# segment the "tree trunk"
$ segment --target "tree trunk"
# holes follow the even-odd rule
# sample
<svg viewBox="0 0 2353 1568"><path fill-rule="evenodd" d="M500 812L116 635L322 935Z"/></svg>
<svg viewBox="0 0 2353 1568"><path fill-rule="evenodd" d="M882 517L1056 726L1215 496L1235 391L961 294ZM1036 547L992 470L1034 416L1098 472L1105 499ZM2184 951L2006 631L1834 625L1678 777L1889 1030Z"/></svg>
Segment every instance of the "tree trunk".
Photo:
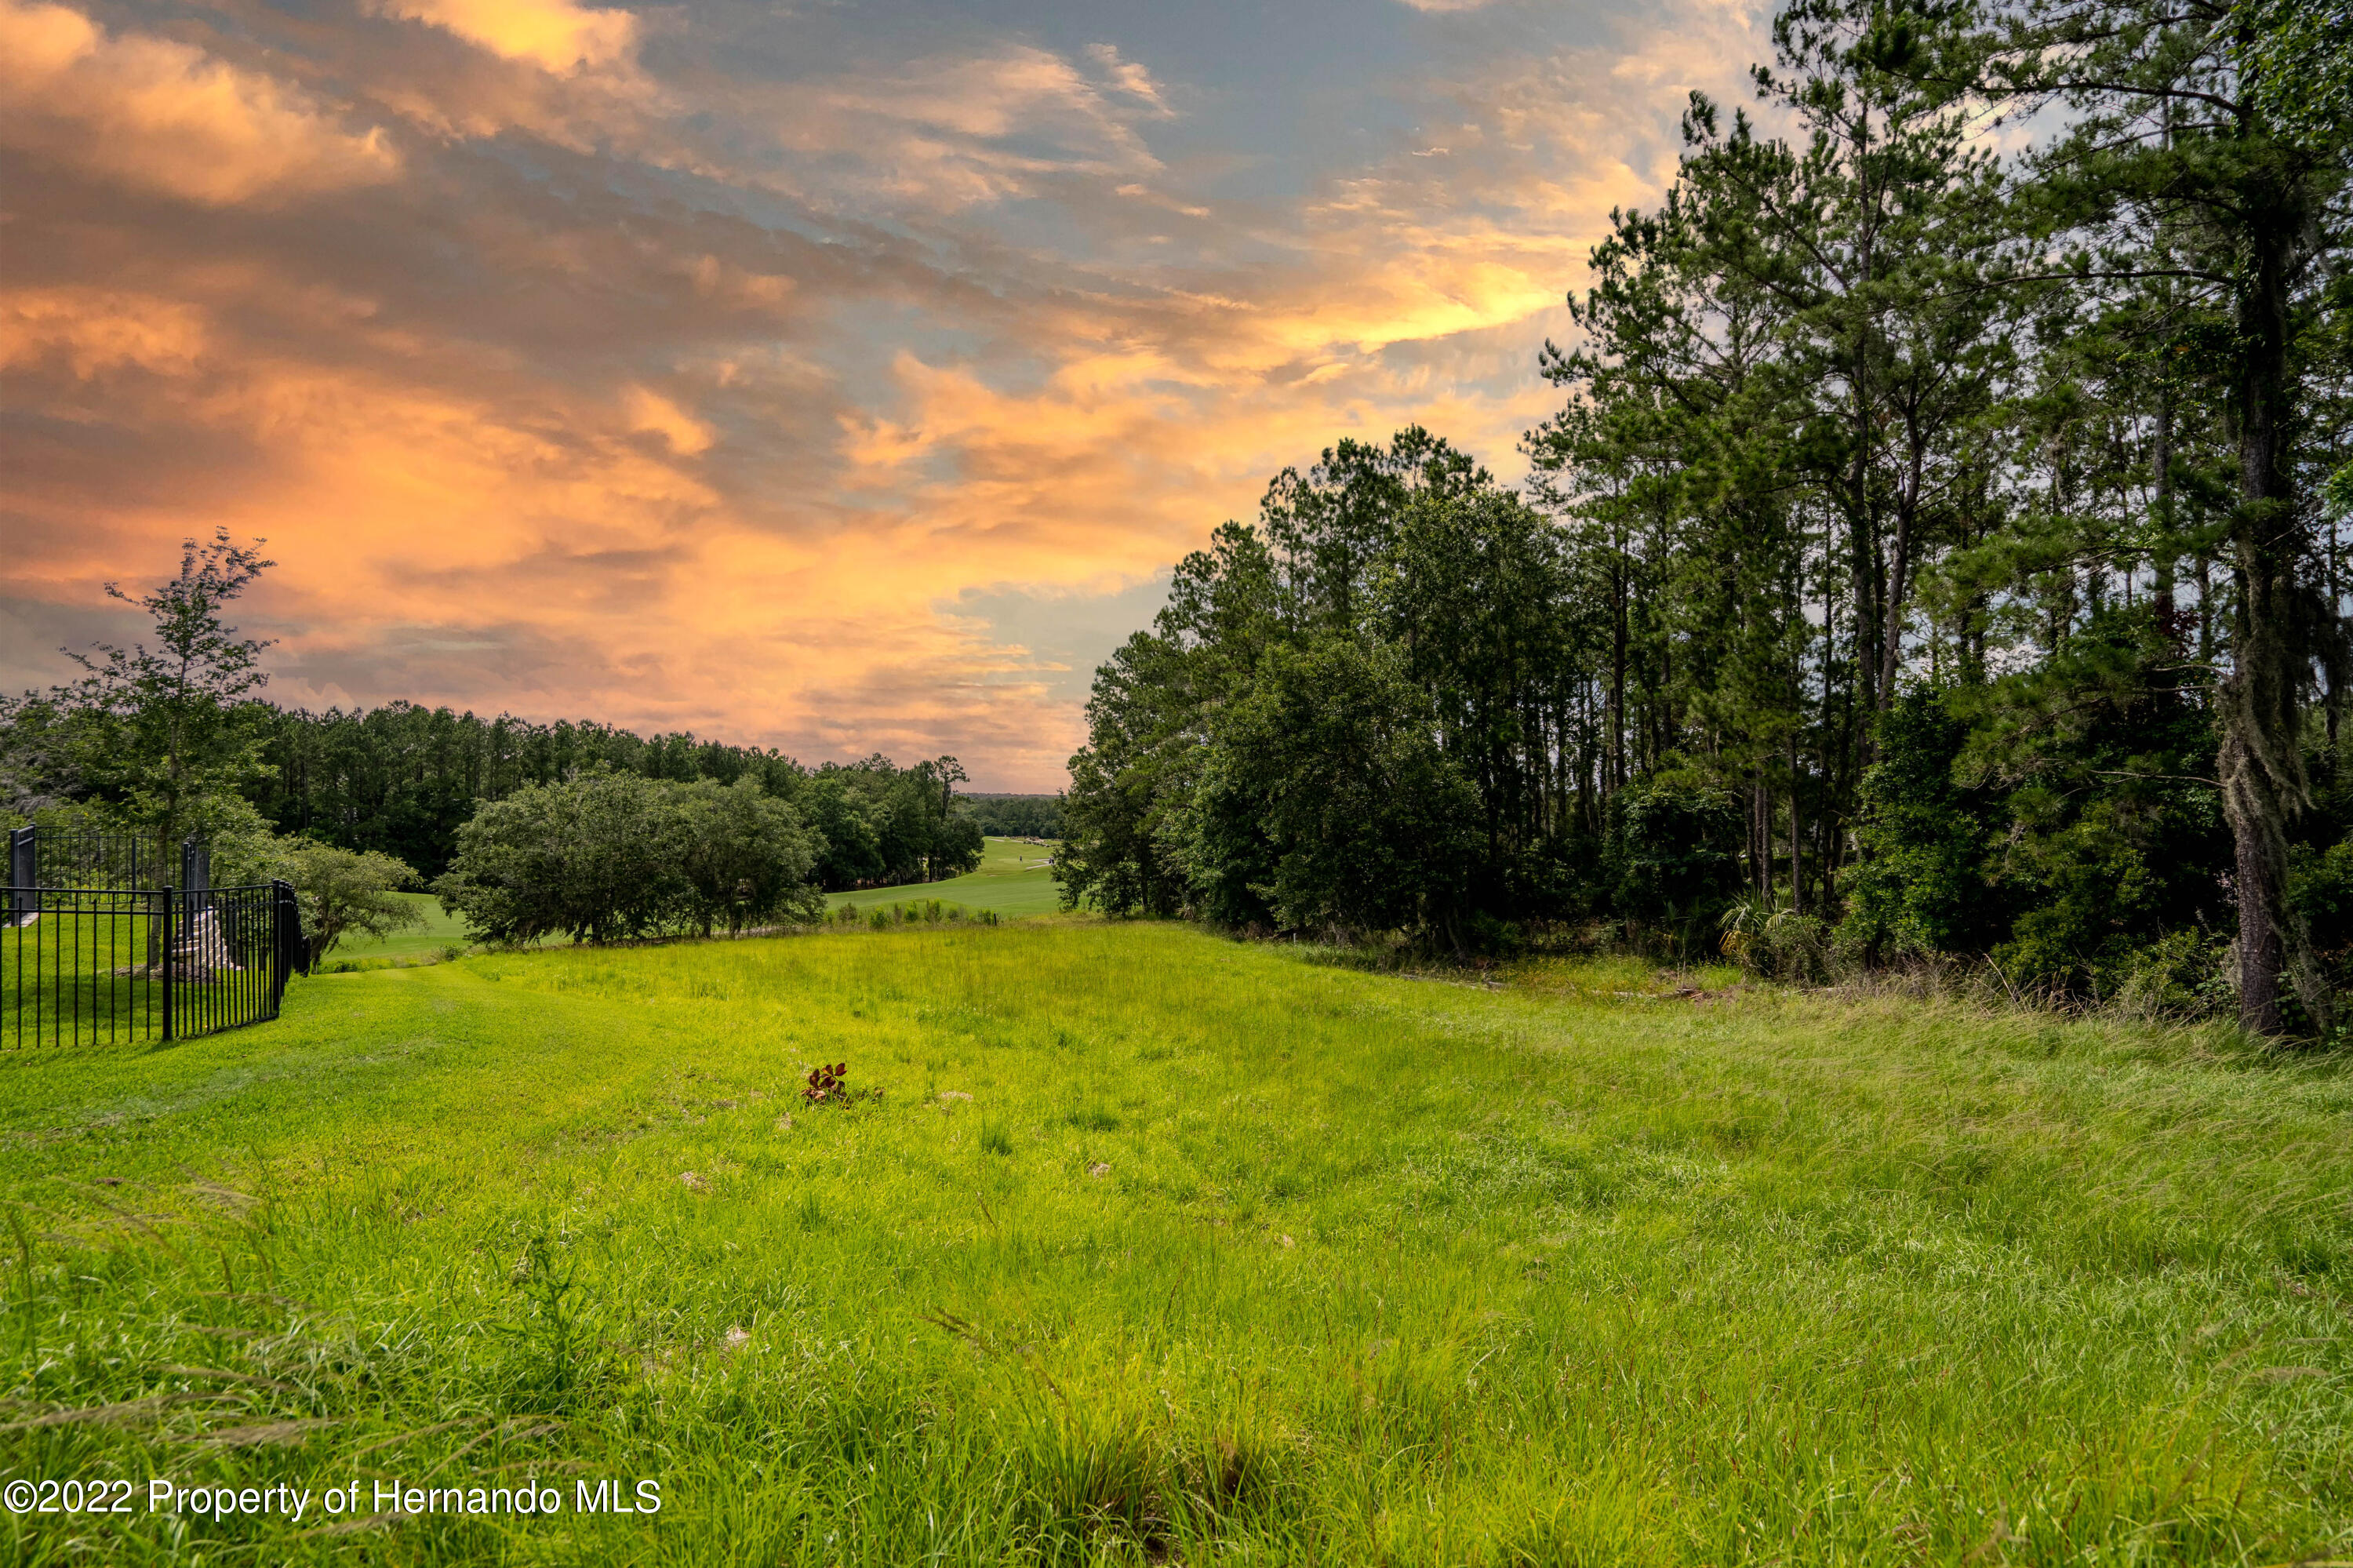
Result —
<svg viewBox="0 0 2353 1568"><path fill-rule="evenodd" d="M1625 739L1629 630L1625 576L1621 560L1613 563L1611 575L1614 606L1611 680L1609 702L1609 778L1605 791L1612 793L1624 786L1627 777Z"/></svg>
<svg viewBox="0 0 2353 1568"><path fill-rule="evenodd" d="M1798 746L1794 726L1788 743L1788 761L1790 773L1789 814L1790 827L1789 855L1792 912L1802 915L1806 908L1802 855L1803 823L1800 816Z"/></svg>
<svg viewBox="0 0 2353 1568"><path fill-rule="evenodd" d="M2178 559L2174 547L2175 527L2173 482L2170 469L2172 454L2172 391L2169 379L2159 385L2153 455L2155 511L2158 535L2158 548L2153 564L2155 609L2160 630L2168 637L2173 635L2177 591Z"/></svg>
<svg viewBox="0 0 2353 1568"><path fill-rule="evenodd" d="M1874 713L1883 715L1893 705L1900 674L1905 602L1909 589L1914 524L1919 503L1926 443L1915 429L1912 435L1908 465L1899 502L1884 601L1880 676Z"/></svg>
<svg viewBox="0 0 2353 1568"><path fill-rule="evenodd" d="M2286 826L2307 800L2298 735L2299 670L2293 636L2296 522L2291 503L2283 445L2290 393L2287 346L2288 268L2294 229L2284 203L2274 201L2248 227L2250 273L2240 292L2240 495L2231 532L2237 597L2232 673L2221 688L2219 771L2224 810L2234 838L2239 931L2240 1017L2244 1028L2271 1036L2285 1033L2281 982L2302 956L2300 933L2285 903ZM2325 1023L2326 996L2299 986L2315 1024Z"/></svg>

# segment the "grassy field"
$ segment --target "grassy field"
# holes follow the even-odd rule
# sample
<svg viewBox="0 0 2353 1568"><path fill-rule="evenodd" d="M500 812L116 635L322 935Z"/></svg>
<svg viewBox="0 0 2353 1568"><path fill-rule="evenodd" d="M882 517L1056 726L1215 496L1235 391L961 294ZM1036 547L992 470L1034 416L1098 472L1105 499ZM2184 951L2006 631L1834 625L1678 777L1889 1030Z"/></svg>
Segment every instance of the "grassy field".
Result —
<svg viewBox="0 0 2353 1568"><path fill-rule="evenodd" d="M1503 989L1367 974L1177 927L1056 919L617 950L562 949L297 981L281 1023L144 1053L19 1053L0 1063L0 1191L12 1207L0 1325L3 1478L132 1482L126 1515L9 1515L16 1563L2279 1563L2353 1557L2353 1086L2337 1063L2282 1061L2120 1025L1739 993L1676 996L1633 965L1546 967ZM146 1511L156 1483L308 1491L305 1516ZM562 1503L548 1515L377 1512L378 1488L495 1500L518 1487ZM797 1096L807 1065L838 1061L881 1098L810 1106ZM583 1495L649 1499L659 1514L581 1513Z"/></svg>
<svg viewBox="0 0 2353 1568"><path fill-rule="evenodd" d="M847 905L864 910L935 899L970 912L989 911L1009 917L1049 913L1059 908L1058 890L1048 867L1052 845L1026 840L993 837L985 840L984 862L977 870L965 875L933 884L862 890L828 895L828 905L836 908Z"/></svg>

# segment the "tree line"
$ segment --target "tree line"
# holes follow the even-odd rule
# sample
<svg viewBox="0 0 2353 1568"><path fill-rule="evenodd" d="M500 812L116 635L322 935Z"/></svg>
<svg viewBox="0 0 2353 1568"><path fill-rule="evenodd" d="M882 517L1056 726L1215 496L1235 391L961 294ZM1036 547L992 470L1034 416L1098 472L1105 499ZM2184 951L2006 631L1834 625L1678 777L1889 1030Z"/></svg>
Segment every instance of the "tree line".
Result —
<svg viewBox="0 0 2353 1568"><path fill-rule="evenodd" d="M264 768L251 791L256 808L283 829L348 847L393 853L431 877L447 869L478 806L599 768L650 780L734 786L747 779L763 794L793 806L822 838L812 874L828 891L935 880L971 869L980 856L982 830L954 791L967 777L955 757L941 757L902 768L879 754L846 764L805 765L777 750L703 740L685 731L645 736L591 721L535 723L503 714L492 718L396 702L371 710L311 712L259 705L252 715Z"/></svg>
<svg viewBox="0 0 2353 1568"><path fill-rule="evenodd" d="M2231 1005L2263 1033L2324 1033L2353 956L2353 793L2338 745L2348 650L2339 521L2353 497L2343 232L2353 122L2353 16L2337 6L2106 0L1913 6L1796 0L1778 14L1751 111L1692 98L1678 178L1656 209L1618 213L1570 303L1580 336L1538 356L1564 403L1523 441L1533 476L1513 488L1418 427L1384 444L1345 440L1271 482L1254 524L1229 524L1177 568L1169 607L1098 672L1066 810L1065 898L1249 926L1408 935L1464 948L1577 920L1805 970L1928 952L1984 955L2013 980L2094 997L2132 989L2173 1008ZM1991 150L2003 127L2047 128L2014 156Z"/></svg>
<svg viewBox="0 0 2353 1568"><path fill-rule="evenodd" d="M960 805L986 835L1057 840L1060 835L1060 803L1059 795L1011 795L970 793L958 796Z"/></svg>
<svg viewBox="0 0 2353 1568"><path fill-rule="evenodd" d="M967 776L953 756L901 768L881 756L810 768L776 751L701 741L688 733L645 737L596 723L541 725L396 703L372 711L307 713L263 702L265 641L239 636L224 613L271 564L223 532L208 544L187 542L177 575L143 595L107 588L150 617L153 640L73 653L79 679L0 703L0 818L66 830L96 829L140 835L164 866L188 837L209 841L216 885L282 877L301 891L313 962L349 930L382 935L418 917L396 891L427 885L491 941L528 942L559 931L585 941L815 919L826 891L942 880L978 865L983 825L955 792Z"/></svg>
<svg viewBox="0 0 2353 1568"><path fill-rule="evenodd" d="M825 916L824 897L814 877L823 841L791 806L746 775L729 786L706 778L681 782L606 768L523 787L500 800L485 802L459 830L459 851L432 890L483 939L498 945L526 945L560 933L590 943L660 935L736 933L767 923L811 925Z"/></svg>

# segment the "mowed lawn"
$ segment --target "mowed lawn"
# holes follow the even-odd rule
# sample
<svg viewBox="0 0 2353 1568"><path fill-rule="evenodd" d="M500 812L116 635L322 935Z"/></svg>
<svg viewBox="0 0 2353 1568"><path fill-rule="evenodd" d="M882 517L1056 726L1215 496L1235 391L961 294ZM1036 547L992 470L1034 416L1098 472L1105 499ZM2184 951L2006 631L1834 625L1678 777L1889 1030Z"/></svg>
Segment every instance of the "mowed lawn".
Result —
<svg viewBox="0 0 2353 1568"><path fill-rule="evenodd" d="M498 1563L2279 1563L2353 1556L2353 1089L2338 1065L2261 1058L2187 1035L1896 1003L1668 993L1632 966L1540 969L1505 989L1370 975L1175 926L1059 919L610 950L570 948L296 981L281 1023L147 1052L20 1053L0 1062L0 1191L14 1207L0 1322L5 1478L131 1478L137 1511L121 1517L7 1516L11 1562ZM147 1514L152 1478L188 1486L560 1490L552 1517ZM658 1515L580 1514L576 1498L600 1480L659 1482ZM810 1107L796 1092L812 1064L838 1061L881 1099Z"/></svg>
<svg viewBox="0 0 2353 1568"><path fill-rule="evenodd" d="M983 863L974 873L936 883L860 890L828 895L828 905L837 909L846 905L861 909L920 904L933 899L969 913L986 911L1014 917L1052 912L1060 907L1058 886L1052 881L1050 868L1053 844L1029 840L993 837L986 839Z"/></svg>
<svg viewBox="0 0 2353 1568"><path fill-rule="evenodd" d="M381 939L357 934L343 937L322 962L331 971L341 966L371 967L438 960L452 948L462 949L471 947L477 938L462 918L446 912L438 898L428 894L396 894L392 895L416 907L424 924L401 929Z"/></svg>

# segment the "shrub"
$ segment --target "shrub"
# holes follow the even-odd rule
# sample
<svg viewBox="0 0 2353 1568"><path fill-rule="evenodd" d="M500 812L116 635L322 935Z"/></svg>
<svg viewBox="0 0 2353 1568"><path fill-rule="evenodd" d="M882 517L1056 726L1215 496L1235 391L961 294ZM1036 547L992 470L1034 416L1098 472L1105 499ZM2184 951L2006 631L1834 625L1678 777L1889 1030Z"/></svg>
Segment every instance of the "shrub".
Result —
<svg viewBox="0 0 2353 1568"><path fill-rule="evenodd" d="M2230 1005L2232 993L2227 957L2231 944L2197 930L2179 930L2126 952L2111 969L2111 1000L2119 1013L2147 1019L2191 1016Z"/></svg>
<svg viewBox="0 0 2353 1568"><path fill-rule="evenodd" d="M1754 894L1734 901L1720 916L1722 952L1761 978L1804 984L1825 983L1829 978L1835 935L1828 923Z"/></svg>
<svg viewBox="0 0 2353 1568"><path fill-rule="evenodd" d="M2304 921L2313 947L2322 954L2339 954L2353 947L2353 838L2317 852L2299 845L2292 854L2287 891L2291 906Z"/></svg>

